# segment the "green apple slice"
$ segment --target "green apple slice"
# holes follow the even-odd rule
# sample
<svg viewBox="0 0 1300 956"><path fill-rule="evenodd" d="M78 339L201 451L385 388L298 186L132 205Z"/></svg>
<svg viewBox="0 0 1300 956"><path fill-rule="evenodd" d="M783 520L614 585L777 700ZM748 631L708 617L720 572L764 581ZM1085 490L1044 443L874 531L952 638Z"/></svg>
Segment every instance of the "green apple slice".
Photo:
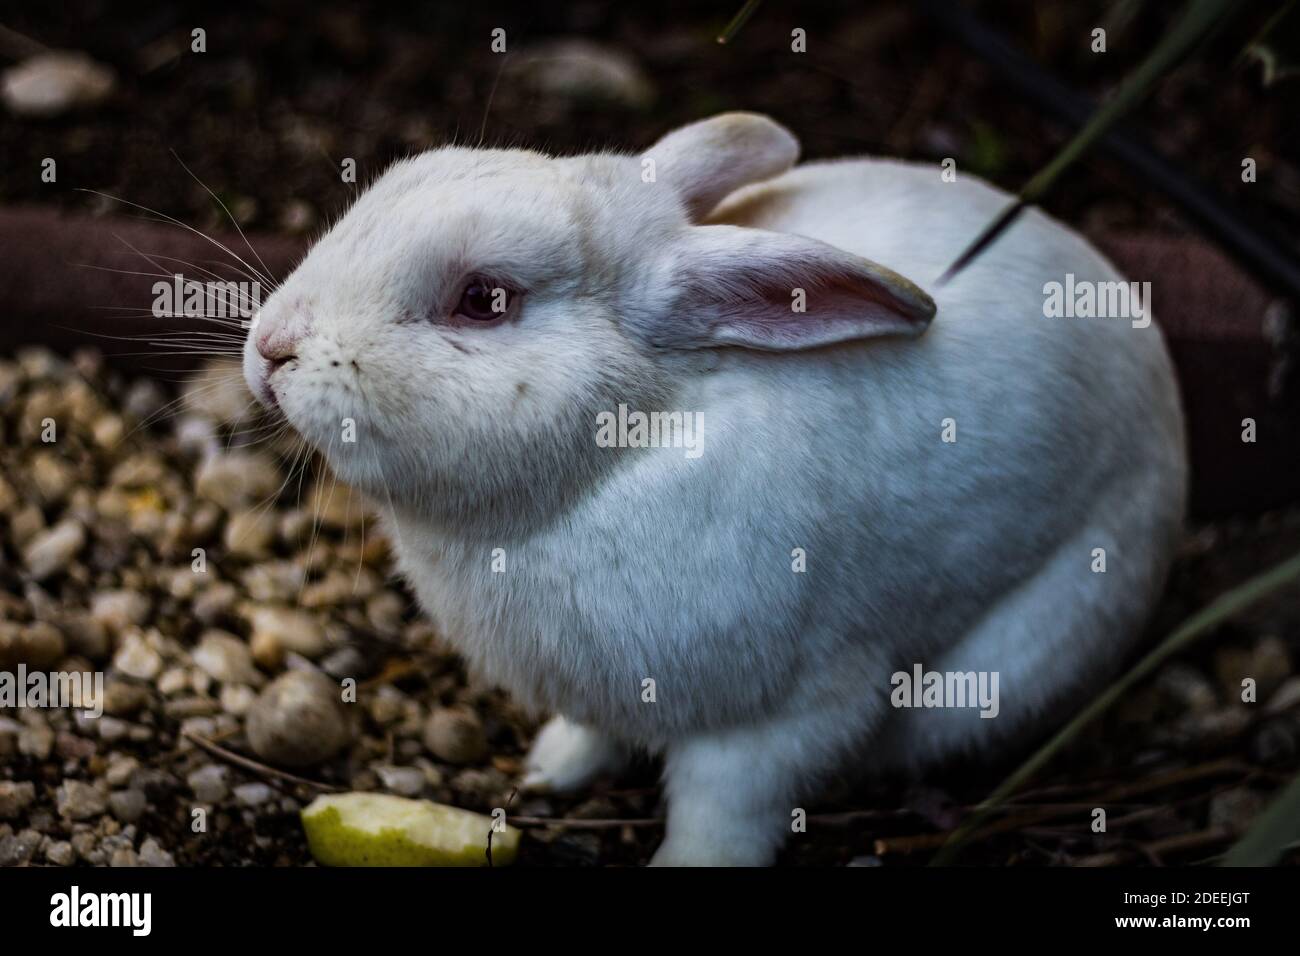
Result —
<svg viewBox="0 0 1300 956"><path fill-rule="evenodd" d="M508 865L515 860L521 832L507 825L493 833L494 818L445 805L379 793L352 792L319 796L300 813L310 850L317 863L328 866L406 867L411 866L487 866L488 837L491 832L492 865Z"/></svg>

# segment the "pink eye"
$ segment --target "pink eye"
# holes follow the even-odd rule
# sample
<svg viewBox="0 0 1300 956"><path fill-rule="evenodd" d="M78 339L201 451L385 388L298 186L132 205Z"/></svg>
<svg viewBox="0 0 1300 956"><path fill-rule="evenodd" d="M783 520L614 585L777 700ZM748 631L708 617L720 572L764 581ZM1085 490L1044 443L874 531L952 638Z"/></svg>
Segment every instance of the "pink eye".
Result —
<svg viewBox="0 0 1300 956"><path fill-rule="evenodd" d="M504 315L514 302L515 292L500 285L495 285L486 280L476 278L469 281L462 293L456 309L457 314L476 322L490 322Z"/></svg>

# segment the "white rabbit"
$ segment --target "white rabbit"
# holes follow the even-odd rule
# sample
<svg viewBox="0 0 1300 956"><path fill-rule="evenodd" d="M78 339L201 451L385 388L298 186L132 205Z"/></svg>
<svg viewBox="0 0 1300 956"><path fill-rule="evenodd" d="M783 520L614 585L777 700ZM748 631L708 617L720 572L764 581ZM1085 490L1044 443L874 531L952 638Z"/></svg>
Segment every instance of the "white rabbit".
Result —
<svg viewBox="0 0 1300 956"><path fill-rule="evenodd" d="M441 149L395 164L357 201L262 308L244 351L249 385L325 454L338 476L370 493L395 545L399 567L445 636L477 671L535 710L555 714L528 756L529 786L571 791L616 768L636 748L664 754L669 822L655 864L770 864L804 803L829 774L924 768L960 751L990 752L1042 729L1129 649L1159 594L1180 530L1187 474L1178 394L1159 328L1121 319L1046 318L1045 284L1120 281L1114 268L1075 233L1033 210L947 286L933 283L1009 197L963 174L945 182L939 166L859 158L797 167L795 138L767 118L737 112L678 129L641 156L600 154L557 159L522 150ZM1000 699L994 720L969 707L896 708L893 674L925 671L995 673ZM697 458L682 447L603 447L599 424L620 413L681 412L696 425Z"/></svg>

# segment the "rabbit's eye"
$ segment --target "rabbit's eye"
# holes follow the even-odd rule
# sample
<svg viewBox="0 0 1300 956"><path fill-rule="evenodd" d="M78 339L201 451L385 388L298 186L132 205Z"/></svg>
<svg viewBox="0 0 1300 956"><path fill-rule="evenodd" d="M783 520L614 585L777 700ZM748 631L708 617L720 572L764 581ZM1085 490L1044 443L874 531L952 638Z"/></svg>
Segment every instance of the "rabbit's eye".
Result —
<svg viewBox="0 0 1300 956"><path fill-rule="evenodd" d="M495 320L506 313L513 302L515 293L511 290L483 279L471 279L463 290L456 311L458 315L476 322L487 322Z"/></svg>

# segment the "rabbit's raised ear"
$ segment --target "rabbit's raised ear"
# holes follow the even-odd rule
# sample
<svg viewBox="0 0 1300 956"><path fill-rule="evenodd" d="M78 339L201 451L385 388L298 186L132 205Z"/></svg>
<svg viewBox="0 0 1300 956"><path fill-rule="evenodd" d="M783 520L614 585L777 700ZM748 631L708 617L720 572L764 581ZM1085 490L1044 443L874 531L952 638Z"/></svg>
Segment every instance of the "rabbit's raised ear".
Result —
<svg viewBox="0 0 1300 956"><path fill-rule="evenodd" d="M700 221L728 194L741 186L773 177L791 168L799 156L799 143L789 131L765 116L747 112L730 112L684 126L664 136L642 158L654 160L656 180L667 184L677 191L685 203L692 221Z"/></svg>
<svg viewBox="0 0 1300 956"><path fill-rule="evenodd" d="M802 350L841 342L887 336L916 337L924 332L936 312L934 300L909 280L876 263L804 236L733 226L715 225L690 227L673 260L671 276L675 294L671 306L656 319L648 337L653 344L671 348L743 347L766 351Z"/></svg>

